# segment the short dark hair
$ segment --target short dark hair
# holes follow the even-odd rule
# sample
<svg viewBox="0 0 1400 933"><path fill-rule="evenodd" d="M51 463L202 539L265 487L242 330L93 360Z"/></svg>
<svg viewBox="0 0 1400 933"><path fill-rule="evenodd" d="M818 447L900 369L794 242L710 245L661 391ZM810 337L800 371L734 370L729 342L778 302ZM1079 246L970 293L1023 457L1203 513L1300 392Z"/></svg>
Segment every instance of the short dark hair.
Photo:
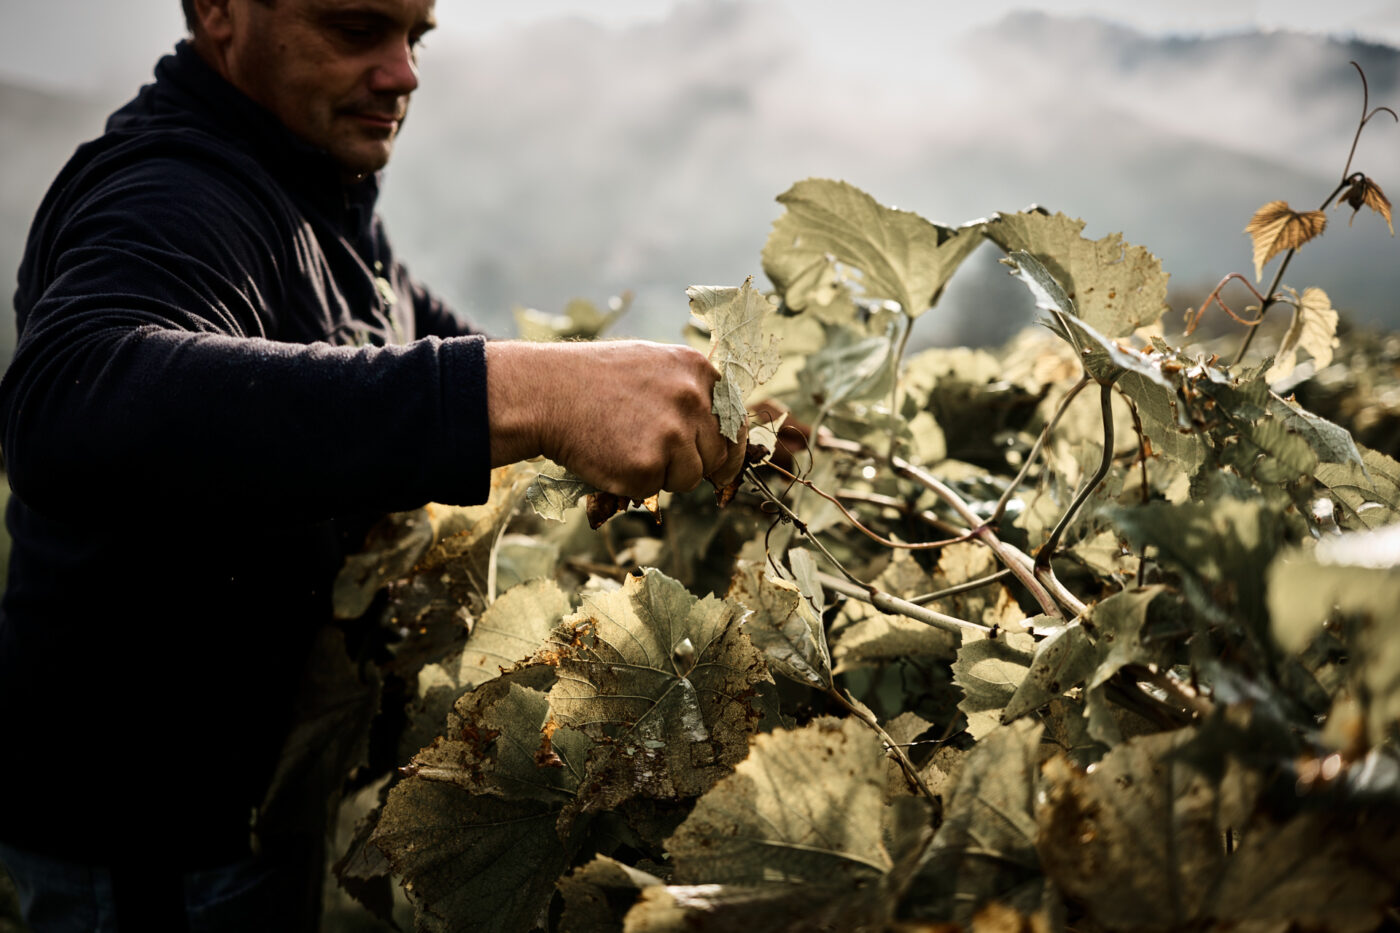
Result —
<svg viewBox="0 0 1400 933"><path fill-rule="evenodd" d="M198 18L194 6L194 0L181 0L187 29L191 35L195 35ZM265 5L271 6L274 0L258 0Z"/></svg>

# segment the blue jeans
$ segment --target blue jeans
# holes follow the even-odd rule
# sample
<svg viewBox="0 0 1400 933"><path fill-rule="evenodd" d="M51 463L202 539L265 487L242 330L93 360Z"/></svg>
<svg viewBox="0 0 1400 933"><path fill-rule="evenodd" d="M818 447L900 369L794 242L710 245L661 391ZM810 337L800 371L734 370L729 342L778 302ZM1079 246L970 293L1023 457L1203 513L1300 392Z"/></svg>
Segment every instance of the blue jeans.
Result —
<svg viewBox="0 0 1400 933"><path fill-rule="evenodd" d="M177 916L182 907L188 933L270 933L316 931L319 921L323 850L319 842L285 849L274 856L254 856L219 868L187 872L171 878L171 909ZM63 861L0 844L0 861L8 870L18 892L23 915L32 933L125 933L149 928L148 923L118 925L117 906L123 899L111 868ZM133 861L145 861L134 854Z"/></svg>

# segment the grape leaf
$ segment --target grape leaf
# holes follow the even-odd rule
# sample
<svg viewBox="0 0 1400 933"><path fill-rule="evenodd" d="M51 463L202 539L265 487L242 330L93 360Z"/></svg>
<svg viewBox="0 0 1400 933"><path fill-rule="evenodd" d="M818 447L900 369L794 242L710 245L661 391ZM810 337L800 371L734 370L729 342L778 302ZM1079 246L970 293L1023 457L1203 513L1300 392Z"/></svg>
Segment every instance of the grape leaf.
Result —
<svg viewBox="0 0 1400 933"><path fill-rule="evenodd" d="M1133 739L1111 750L1090 773L1081 772L1062 757L1052 758L1043 768L1043 803L1036 808L1036 850L1046 873L1066 894L1083 903L1099 925L1113 930L1181 930L1199 916L1225 859L1221 841L1226 825L1218 824L1218 791L1212 778L1172 758L1172 752L1195 735L1190 729Z"/></svg>
<svg viewBox="0 0 1400 933"><path fill-rule="evenodd" d="M1166 648L1162 640L1150 643L1144 638L1148 610L1153 601L1167 589L1164 585L1154 585L1120 591L1092 606L1086 616L1086 627L1091 626L1095 640L1103 652L1087 684L1091 690L1101 686L1126 665L1135 664L1145 666L1164 665Z"/></svg>
<svg viewBox="0 0 1400 933"><path fill-rule="evenodd" d="M408 709L409 725L399 745L403 753L410 756L441 732L445 716L464 692L499 675L502 671L531 656L546 640L559 620L572 609L568 598L553 581L540 579L508 590L491 605L471 627L471 633L461 651L437 664L426 666L419 675L419 700Z"/></svg>
<svg viewBox="0 0 1400 933"><path fill-rule="evenodd" d="M392 789L374 838L416 905L416 929L425 933L447 933L463 929L463 918L470 918L472 929L492 933L524 933L531 930L552 893L555 880L569 862L575 845L561 842L555 828L558 809L537 800L509 800L493 796L468 794L454 785L431 781L406 781Z"/></svg>
<svg viewBox="0 0 1400 933"><path fill-rule="evenodd" d="M1270 393L1266 403L1268 415L1283 424L1289 432L1302 438L1312 449L1318 461L1328 463L1363 465L1362 456L1352 435L1345 429L1299 406Z"/></svg>
<svg viewBox="0 0 1400 933"><path fill-rule="evenodd" d="M1159 562L1181 575L1188 600L1204 617L1220 624L1261 635L1266 618L1263 572L1281 542L1281 518L1258 498L1242 499L1226 486L1199 501L1174 504L1156 502L1107 510L1107 518L1137 548L1155 546Z"/></svg>
<svg viewBox="0 0 1400 933"><path fill-rule="evenodd" d="M1049 702L1051 698L1062 694L1084 682L1094 671L1099 659L1099 652L1082 625L1074 622L1053 628L1050 634L1036 645L1034 657L1026 674L1007 703L1002 714L1002 722L1009 722Z"/></svg>
<svg viewBox="0 0 1400 933"><path fill-rule="evenodd" d="M1316 210L1301 212L1293 211L1285 201L1275 200L1267 203L1254 214L1244 231L1251 236L1253 244L1256 281L1262 280L1262 269L1272 257L1283 251L1297 248L1321 234L1326 227L1327 219L1324 213Z"/></svg>
<svg viewBox="0 0 1400 933"><path fill-rule="evenodd" d="M764 885L742 884L667 885L645 888L637 904L626 914L624 933L731 933L736 930L762 931L766 933L815 933L819 931L872 929L886 918L876 895L851 895L840 888L776 883Z"/></svg>
<svg viewBox="0 0 1400 933"><path fill-rule="evenodd" d="M796 584L785 580L776 580L766 574L762 565L739 561L727 598L749 610L743 621L743 628L754 645L762 651L770 668L799 683L819 689L830 686L832 673L824 626Z"/></svg>
<svg viewBox="0 0 1400 933"><path fill-rule="evenodd" d="M458 701L443 737L417 755L406 770L410 777L394 787L370 841L383 852L415 902L419 930L458 930L462 917L473 917L481 930L528 931L550 897L555 880L567 864L576 842L561 838L555 826L562 806L576 794L590 741L577 732L552 726L546 695L518 684L497 679Z"/></svg>
<svg viewBox="0 0 1400 933"><path fill-rule="evenodd" d="M853 600L846 603L842 610L843 623L839 631L833 630L833 657L836 663L834 673L841 673L862 666L875 665L907 658L946 660L956 655L958 643L956 635L900 615L886 614L865 603Z"/></svg>
<svg viewBox="0 0 1400 933"><path fill-rule="evenodd" d="M534 479L526 490L527 499L537 515L556 521L564 521L566 512L577 505L579 499L596 492L596 488L563 467L547 461L538 471Z"/></svg>
<svg viewBox="0 0 1400 933"><path fill-rule="evenodd" d="M630 907L646 889L664 883L655 876L613 859L600 855L559 880L558 887L565 904L559 927L561 933L623 933L623 925L617 916L620 904Z"/></svg>
<svg viewBox="0 0 1400 933"><path fill-rule="evenodd" d="M459 569L477 593L486 595L492 551L501 531L514 510L521 485L528 479L529 469L517 464L492 471L490 497L484 505L465 507L448 506L433 503L416 510L391 515L371 533L362 552L348 557L333 585L332 600L336 619L352 619L364 615L381 586L415 572L432 569L450 561L466 561Z"/></svg>
<svg viewBox="0 0 1400 933"><path fill-rule="evenodd" d="M948 920L967 925L976 911L991 900L1030 914L1040 907L1046 895L1036 850L1036 823L1034 812L1042 727L1025 719L1007 726L996 727L980 739L966 756L944 818L910 885L912 903L905 908L914 918Z"/></svg>
<svg viewBox="0 0 1400 933"><path fill-rule="evenodd" d="M980 740L1000 725L1004 708L1009 703L1029 671L1035 648L1034 638L1028 633L1004 632L992 640L973 630L964 629L962 646L952 667L954 683L963 690L964 697L957 706L968 716L968 732Z"/></svg>
<svg viewBox="0 0 1400 933"><path fill-rule="evenodd" d="M1391 204L1377 183L1363 175L1357 179L1345 193L1338 200L1337 207L1345 203L1353 208L1353 214L1349 221L1349 226L1362 206L1369 207L1381 215L1385 220L1392 236L1394 232L1391 213Z"/></svg>
<svg viewBox="0 0 1400 933"><path fill-rule="evenodd" d="M1319 371L1331 363L1334 348L1340 345L1336 333L1339 318L1326 292L1319 288L1309 286L1294 302L1294 312L1290 325L1282 340L1274 362L1266 376L1270 383L1278 382L1288 377L1296 367L1298 350L1307 351L1314 360L1315 369Z"/></svg>
<svg viewBox="0 0 1400 933"><path fill-rule="evenodd" d="M1052 331L1076 348L1088 374L1102 384L1115 382L1125 373L1132 372L1170 395L1175 396L1175 387L1162 373L1160 360L1142 352L1118 345L1081 318L1075 305L1061 285L1035 257L1024 251L1015 251L1004 261L1011 267L1012 273L1030 288L1038 307L1052 314L1047 324Z"/></svg>
<svg viewBox="0 0 1400 933"><path fill-rule="evenodd" d="M764 296L755 290L750 276L739 289L692 285L686 290L691 312L709 327L711 343L709 358L722 377L714 386L712 406L724 436L735 442L747 418L746 399L754 389L776 373L781 360L777 351L777 338L765 328L765 322L773 309Z"/></svg>
<svg viewBox="0 0 1400 933"><path fill-rule="evenodd" d="M639 576L629 576L621 590L586 597L579 611L564 620L554 636L558 680L549 692L550 706L559 723L577 728L601 744L590 758L589 808L606 809L638 794L662 798L699 795L745 755L760 714L753 701L757 683L772 682L760 654L737 624L744 610L731 602L693 597L680 584L651 568Z"/></svg>
<svg viewBox="0 0 1400 933"><path fill-rule="evenodd" d="M797 183L777 198L788 210L776 221L762 252L764 270L792 309L803 309L811 302L822 303L814 296L823 285L822 271L834 261L859 270L865 297L895 301L911 317L920 315L934 303L945 282L979 243L978 225L956 229L938 226L913 213L880 205L866 193L845 182L822 179L808 179Z"/></svg>
<svg viewBox="0 0 1400 933"><path fill-rule="evenodd" d="M488 793L516 799L538 799L560 807L577 794L592 741L570 728L562 728L555 722L545 693L508 679L494 682L461 697L447 718L444 734L416 754L405 772L420 780L452 784L472 793Z"/></svg>
<svg viewBox="0 0 1400 933"><path fill-rule="evenodd" d="M893 350L890 340L883 336L863 336L849 328L827 326L827 340L821 349L807 357L805 366L798 374L799 388L805 400L824 412L843 402L853 402L887 395L892 380Z"/></svg>
<svg viewBox="0 0 1400 933"><path fill-rule="evenodd" d="M1064 288L1086 324L1109 337L1121 337L1158 320L1166 309L1168 275L1162 271L1160 260L1142 247L1125 244L1117 232L1096 241L1081 236L1085 223L1060 213L1025 212L997 216L986 226L984 234L1009 254L1021 251L1033 255Z"/></svg>
<svg viewBox="0 0 1400 933"><path fill-rule="evenodd" d="M1354 620L1342 629L1350 658L1351 675L1362 698L1369 741L1377 745L1393 733L1400 734L1400 640L1393 636L1400 623L1400 523L1385 527L1324 538L1309 550L1292 549L1279 555L1268 570L1268 600L1272 631L1286 651L1301 652L1323 629L1323 625L1337 613Z"/></svg>
<svg viewBox="0 0 1400 933"><path fill-rule="evenodd" d="M456 673L458 683L472 687L499 675L502 670L526 659L542 645L558 621L572 609L568 597L553 580L537 579L506 591L478 619L462 652Z"/></svg>
<svg viewBox="0 0 1400 933"><path fill-rule="evenodd" d="M1318 465L1314 476L1342 508L1337 512L1337 521L1346 529L1374 528L1400 520L1400 463L1380 452L1357 445L1361 453L1361 464L1324 462Z"/></svg>
<svg viewBox="0 0 1400 933"><path fill-rule="evenodd" d="M600 310L593 302L579 298L571 300L560 315L550 315L535 309L516 306L513 313L521 339L533 341L546 341L592 339L597 338L630 308L633 296L629 290L609 300L607 312Z"/></svg>
<svg viewBox="0 0 1400 933"><path fill-rule="evenodd" d="M1374 929L1396 885L1395 863L1400 854L1394 809L1370 811L1349 799L1281 818L1255 807L1264 777L1228 758L1220 778L1194 769L1180 753L1198 739L1196 729L1137 738L1115 748L1087 774L1057 757L1044 766L1045 793L1037 809L1039 854L1047 875L1084 907L1098 927L1117 930L1238 929L1280 930L1296 928L1357 931ZM1237 846L1230 852L1221 843L1227 829Z"/></svg>
<svg viewBox="0 0 1400 933"><path fill-rule="evenodd" d="M855 719L837 720L823 717L803 727L756 736L750 755L697 802L693 811L666 845L675 862L675 880L680 883L706 883L803 882L817 886L855 886L879 879L895 866L883 840L882 827L886 814L881 743L871 730Z"/></svg>
<svg viewBox="0 0 1400 933"><path fill-rule="evenodd" d="M1212 898L1210 913L1227 929L1312 929L1356 933L1378 929L1396 890L1394 865L1400 864L1400 833L1393 811L1359 815L1321 810L1301 813L1282 823L1259 821L1247 827ZM1366 837L1370 845L1359 845L1359 837Z"/></svg>

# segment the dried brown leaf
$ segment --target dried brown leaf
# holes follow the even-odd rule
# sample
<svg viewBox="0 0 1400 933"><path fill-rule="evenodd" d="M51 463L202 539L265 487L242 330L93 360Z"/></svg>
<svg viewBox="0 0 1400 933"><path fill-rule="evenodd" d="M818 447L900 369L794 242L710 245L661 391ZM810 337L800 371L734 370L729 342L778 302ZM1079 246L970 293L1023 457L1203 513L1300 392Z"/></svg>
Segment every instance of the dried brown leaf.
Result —
<svg viewBox="0 0 1400 933"><path fill-rule="evenodd" d="M1253 239L1256 280L1262 280L1262 268L1273 256L1285 250L1295 249L1322 233L1326 225L1326 216L1320 211L1297 212L1290 208L1286 201L1270 201L1258 210L1244 230Z"/></svg>
<svg viewBox="0 0 1400 933"><path fill-rule="evenodd" d="M1392 221L1391 204L1378 184L1366 176L1360 176L1342 196L1337 205L1345 203L1352 207L1353 213L1349 221L1349 226L1363 206L1368 207L1380 214L1385 220L1392 236L1395 232Z"/></svg>

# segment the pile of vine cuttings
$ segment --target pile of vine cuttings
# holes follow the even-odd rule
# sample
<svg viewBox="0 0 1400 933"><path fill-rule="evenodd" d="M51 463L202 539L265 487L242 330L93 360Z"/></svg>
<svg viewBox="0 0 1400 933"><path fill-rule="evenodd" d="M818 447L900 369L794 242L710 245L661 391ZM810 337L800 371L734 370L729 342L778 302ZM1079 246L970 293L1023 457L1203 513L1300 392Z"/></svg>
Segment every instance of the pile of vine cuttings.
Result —
<svg viewBox="0 0 1400 933"><path fill-rule="evenodd" d="M348 619L370 611L395 638L383 688L398 769L336 868L344 888L387 918L400 883L422 930L696 931L1369 930L1400 925L1400 462L1400 338L1343 334L1325 292L1274 285L1261 305L1292 308L1283 338L1174 346L1162 335L1167 279L1156 256L1115 236L1086 240L1081 221L1031 210L948 228L882 205L848 183L811 179L790 188L761 258L772 288L691 288L692 330L722 375L714 410L731 438L748 422L750 464L722 507L709 487L604 518L619 506L549 463L498 470L488 505L398 514L340 576L336 605ZM906 352L911 329L973 249L990 239L1040 310L1041 320L997 352L959 348ZM1252 224L1258 269L1322 231L1310 215L1275 201ZM521 315L532 338L596 335L615 315L578 301L559 316ZM1390 207L1371 180L1353 175L1357 206Z"/></svg>

